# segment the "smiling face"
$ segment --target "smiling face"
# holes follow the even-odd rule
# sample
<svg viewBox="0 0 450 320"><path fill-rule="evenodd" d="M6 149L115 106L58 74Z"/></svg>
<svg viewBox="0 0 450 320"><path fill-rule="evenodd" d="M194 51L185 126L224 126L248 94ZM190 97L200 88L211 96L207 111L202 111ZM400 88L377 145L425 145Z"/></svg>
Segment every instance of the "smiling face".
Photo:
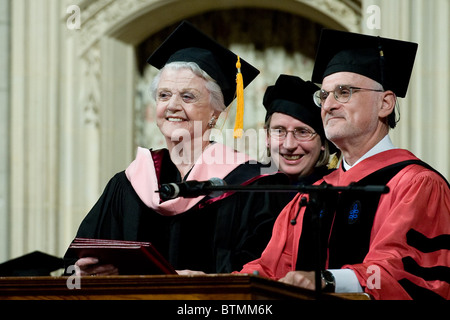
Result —
<svg viewBox="0 0 450 320"><path fill-rule="evenodd" d="M321 111L322 118L325 131L327 138L338 146L343 152L346 160L352 161L351 157L360 157L382 139L388 132L388 126L386 122L386 118L392 111L395 104L395 98L392 92L357 91L353 93L349 101L345 103L339 103L331 93L324 102ZM348 85L358 87L373 89L381 89L380 85L376 82L364 76L355 73L347 72L339 72L325 77L322 85L322 89L328 91L332 91L339 85Z"/></svg>
<svg viewBox="0 0 450 320"><path fill-rule="evenodd" d="M214 115L216 117L218 112L213 110L210 103L210 94L205 85L207 81L196 75L189 69L184 68L182 69L165 69L161 74L156 93L156 112L157 124L160 130L165 137L168 145L172 142L177 140L182 134L184 136L189 135L192 140L202 138L208 128L208 124ZM197 138L194 134L201 135Z"/></svg>
<svg viewBox="0 0 450 320"><path fill-rule="evenodd" d="M269 136L267 138L267 143L271 153L271 157L277 166L279 170L287 174L294 180L298 179L298 177L312 174L321 152L324 148L322 145L320 136L317 133L312 140L306 141L299 141L295 139L292 133L288 133L284 140L278 140ZM282 128L288 131L304 128L314 132L315 130L301 121L286 114L276 112L272 114L270 122L270 128L273 129Z"/></svg>

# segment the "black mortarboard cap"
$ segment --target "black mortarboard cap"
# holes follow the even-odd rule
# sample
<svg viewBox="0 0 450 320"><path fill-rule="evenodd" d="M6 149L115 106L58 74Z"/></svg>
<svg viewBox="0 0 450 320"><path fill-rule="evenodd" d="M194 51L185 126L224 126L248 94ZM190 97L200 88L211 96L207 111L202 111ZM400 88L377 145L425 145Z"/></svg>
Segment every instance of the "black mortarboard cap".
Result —
<svg viewBox="0 0 450 320"><path fill-rule="evenodd" d="M35 251L5 262L0 265L0 276L9 277L18 276L48 276L54 271L64 268L64 264L63 259L39 251Z"/></svg>
<svg viewBox="0 0 450 320"><path fill-rule="evenodd" d="M305 81L297 76L281 74L274 85L267 87L263 100L263 104L267 111L265 118L266 122L273 113L277 112L289 115L301 121L310 126L323 137L324 135L320 109L315 104L313 100L313 94L320 88L310 81Z"/></svg>
<svg viewBox="0 0 450 320"><path fill-rule="evenodd" d="M317 52L312 78L313 83L322 83L323 79L327 76L337 72L352 72L360 74L380 83L385 90L390 90L400 97L405 97L410 79L418 46L416 43L354 33L328 29L324 29L322 32Z"/></svg>
<svg viewBox="0 0 450 320"><path fill-rule="evenodd" d="M274 85L267 87L263 100L263 104L267 111L265 121L275 112L286 114L301 121L314 129L320 136L322 140L326 139L321 116L321 109L314 103L313 94L320 88L311 81L305 81L297 76L281 74ZM337 151L333 143L329 142L330 154Z"/></svg>
<svg viewBox="0 0 450 320"><path fill-rule="evenodd" d="M169 62L181 61L186 62L194 62L212 78L216 81L222 90L225 106L229 106L236 96L236 76L237 72L236 65L238 59L237 55L200 31L189 22L183 21L167 39L152 54L146 61L151 65L159 69L163 68ZM241 72L243 76L243 82L244 88L256 78L260 71L241 58Z"/></svg>

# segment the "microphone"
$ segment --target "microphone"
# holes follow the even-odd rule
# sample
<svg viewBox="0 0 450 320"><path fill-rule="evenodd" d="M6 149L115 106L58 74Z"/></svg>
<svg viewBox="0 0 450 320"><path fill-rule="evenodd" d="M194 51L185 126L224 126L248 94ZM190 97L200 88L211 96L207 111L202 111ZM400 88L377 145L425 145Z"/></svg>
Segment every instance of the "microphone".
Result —
<svg viewBox="0 0 450 320"><path fill-rule="evenodd" d="M212 197L216 197L221 195L224 191L215 191L211 190L211 187L215 187L226 186L226 182L219 178L214 177L206 181L195 181L197 180L186 181L179 183L174 183L162 184L158 191L162 200L166 200L173 199L179 197L189 198L193 198L197 197L201 195L209 195Z"/></svg>

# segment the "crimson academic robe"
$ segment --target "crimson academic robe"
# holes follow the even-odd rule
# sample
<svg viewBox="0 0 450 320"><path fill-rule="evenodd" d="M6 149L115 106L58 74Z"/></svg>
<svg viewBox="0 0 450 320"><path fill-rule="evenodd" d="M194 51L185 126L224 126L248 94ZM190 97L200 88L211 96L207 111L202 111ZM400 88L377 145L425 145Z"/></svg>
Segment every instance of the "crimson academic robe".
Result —
<svg viewBox="0 0 450 320"><path fill-rule="evenodd" d="M450 191L447 182L437 173L418 164L412 164L403 168L388 181L389 193L381 195L373 217L367 220L362 232L352 229L352 225L357 218L357 211L365 212L354 202L345 210L332 215L331 223L322 225L321 231L327 233L321 235L325 259L323 268L346 268L354 271L363 289L377 299L391 299L450 298L449 274L450 270ZM299 194L281 212L274 226L273 235L261 257L245 265L241 273L251 273L256 270L263 276L278 279L284 277L288 271L300 270L298 266L313 266L314 261L308 261L307 246L304 241L311 232L305 208L301 209L295 226L289 222L298 214L300 199L308 195ZM418 159L407 150L395 149L380 153L364 160L346 172L341 168L326 176L316 184L325 182L335 186L347 186L351 183L360 181L381 169L405 161ZM315 248L311 237L308 243L310 248ZM361 255L361 248L366 249ZM339 258L343 256L347 262ZM309 227L304 229L306 223Z"/></svg>
<svg viewBox="0 0 450 320"><path fill-rule="evenodd" d="M117 173L109 182L100 198L82 222L75 237L109 239L151 242L156 249L178 270L186 269L203 271L209 273L227 273L241 268L247 262L259 257L270 238L275 219L284 206L292 199L285 194L264 192L240 193L228 192L219 196L206 196L190 199L180 198L164 201L159 200L159 194L155 192L162 183L182 182L179 172L170 157L167 149L149 151L140 147L136 160L123 172ZM263 165L217 143L207 148L203 155L203 162L198 161L189 174L187 179L203 181L215 177L224 179L228 185L268 185L289 183L287 176L281 173L263 174L264 170ZM65 258L67 266L73 263L75 258L66 254Z"/></svg>

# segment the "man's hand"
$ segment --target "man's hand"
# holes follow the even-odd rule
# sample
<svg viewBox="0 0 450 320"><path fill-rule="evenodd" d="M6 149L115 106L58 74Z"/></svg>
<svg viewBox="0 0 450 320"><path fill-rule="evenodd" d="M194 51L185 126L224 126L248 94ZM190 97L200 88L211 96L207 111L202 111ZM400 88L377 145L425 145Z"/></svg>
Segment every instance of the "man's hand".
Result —
<svg viewBox="0 0 450 320"><path fill-rule="evenodd" d="M110 264L106 265L99 264L99 259L92 257L88 257L84 258L81 258L74 264L79 267L79 272L77 271L77 276L97 275L101 276L112 275L118 275L119 273L118 269L113 265Z"/></svg>
<svg viewBox="0 0 450 320"><path fill-rule="evenodd" d="M199 275L205 275L207 274L202 271L185 270L176 270L177 274L180 275L188 276Z"/></svg>
<svg viewBox="0 0 450 320"><path fill-rule="evenodd" d="M315 272L313 271L309 272L303 271L291 271L287 273L285 277L282 278L278 281L285 283L293 285L307 289L314 290L316 289L315 284ZM322 281L322 288L324 288L325 284L323 280Z"/></svg>

